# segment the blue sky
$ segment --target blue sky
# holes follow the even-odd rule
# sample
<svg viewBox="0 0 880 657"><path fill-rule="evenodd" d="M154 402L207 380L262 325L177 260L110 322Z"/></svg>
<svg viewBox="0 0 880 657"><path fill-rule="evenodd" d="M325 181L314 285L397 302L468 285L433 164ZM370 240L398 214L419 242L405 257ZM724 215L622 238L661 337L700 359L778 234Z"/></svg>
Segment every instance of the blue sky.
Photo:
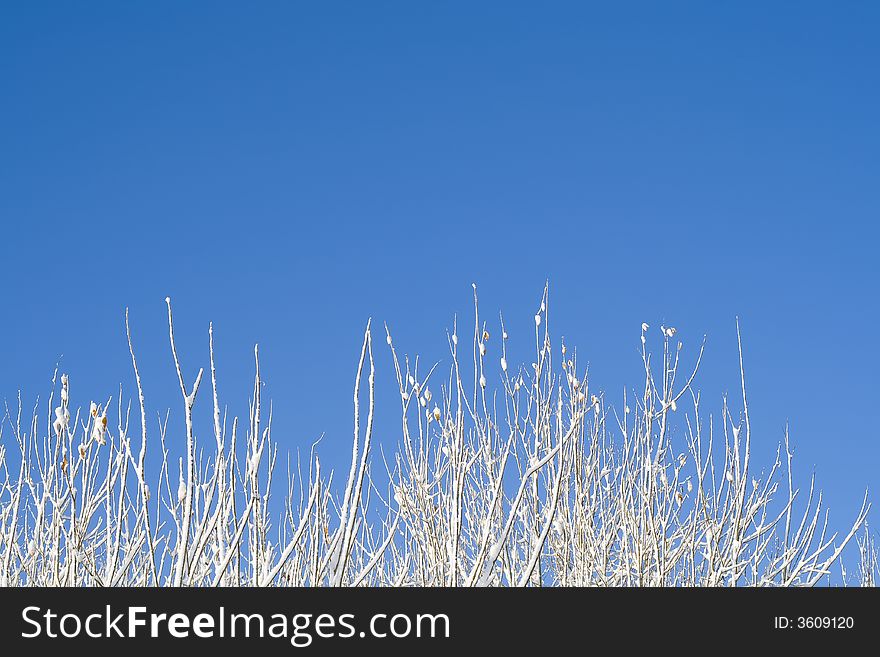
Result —
<svg viewBox="0 0 880 657"><path fill-rule="evenodd" d="M123 327L123 308L129 306L149 402L182 420L165 327L164 297L174 298L180 351L190 377L207 362L207 323L215 322L221 392L233 412L245 415L252 374L252 344L260 342L269 397L275 401L275 438L293 449L326 432L325 458L341 464L349 448L352 379L365 320L389 321L399 348L432 361L445 358L445 333L455 313L468 316L472 281L477 281L487 318L504 309L512 339L527 335L545 280L550 280L554 326L591 366L592 381L616 400L623 385L638 386L640 323L676 325L691 357L705 333L709 343L700 385L706 410L719 410L722 392L738 392L735 316L742 320L757 449L765 464L790 421L801 482L815 467L836 521L854 515L865 487L880 488L876 379L878 370L877 222L880 205L880 93L876 84L880 11L876 3L331 3L28 3L4 5L0 22L0 266L5 300L0 336L0 396L12 402L20 388L27 404L46 392L56 361L71 375L73 400L104 399L132 381ZM382 441L396 442L390 356L378 350Z"/></svg>

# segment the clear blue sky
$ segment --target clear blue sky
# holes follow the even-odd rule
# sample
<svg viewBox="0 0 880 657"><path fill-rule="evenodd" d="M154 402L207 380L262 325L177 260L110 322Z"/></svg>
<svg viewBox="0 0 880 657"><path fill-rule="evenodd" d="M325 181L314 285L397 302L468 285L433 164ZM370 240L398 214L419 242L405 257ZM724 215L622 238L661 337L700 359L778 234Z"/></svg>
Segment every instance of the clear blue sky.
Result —
<svg viewBox="0 0 880 657"><path fill-rule="evenodd" d="M690 358L704 333L709 345L700 384L706 409L717 410L724 390L738 391L734 316L741 316L760 461L765 465L790 420L800 481L815 467L837 521L852 517L866 485L880 490L877 371L880 141L880 5L874 2L684 3L148 2L6 3L0 11L0 259L4 300L0 339L0 396L13 402L20 387L27 405L46 391L56 361L71 375L73 401L105 398L131 382L122 311L129 305L151 410L170 407L180 427L180 407L165 330L164 296L174 297L182 359L190 377L207 362L207 323L215 322L221 392L233 412L246 414L253 342L261 343L268 394L275 402L275 438L288 448L305 445L325 431L325 458L339 464L349 448L352 378L365 320L389 321L400 349L441 361L453 313L469 313L472 280L478 282L487 318L504 309L513 341L527 332L545 279L550 279L554 325L591 365L592 380L616 400L623 385L638 386L640 322L677 325ZM382 441L396 441L390 356L378 349Z"/></svg>

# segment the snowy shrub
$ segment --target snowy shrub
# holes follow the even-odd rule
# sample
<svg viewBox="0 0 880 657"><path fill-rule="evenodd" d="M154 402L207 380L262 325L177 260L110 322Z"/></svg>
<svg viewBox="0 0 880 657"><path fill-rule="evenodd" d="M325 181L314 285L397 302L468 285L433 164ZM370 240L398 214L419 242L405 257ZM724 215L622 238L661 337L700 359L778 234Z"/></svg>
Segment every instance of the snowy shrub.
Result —
<svg viewBox="0 0 880 657"><path fill-rule="evenodd" d="M784 586L817 584L837 569L848 583L840 554L861 528L859 584L874 585L878 559L866 527L867 497L845 535L830 534L821 498L811 479L805 492L795 488L788 438L763 470L751 462L752 437L744 375L736 410L724 400L719 427L706 420L693 385L703 350L685 373L675 328L642 326L643 383L616 408L590 383L573 350L550 345L546 289L534 318L535 360L517 368L508 362L508 332L481 320L475 287L473 334L464 341L456 322L449 337L450 369L419 371L418 361L400 356L387 326L384 337L398 387L401 416L399 442L379 453L374 445L375 373L373 326L366 325L354 386L354 427L350 468L338 484L322 467L313 447L306 463L287 467L287 486L278 494L279 450L263 407L258 353L249 417L229 421L218 397L212 329L208 383L201 369L193 382L183 378L168 299L169 338L184 410L180 428L149 421L127 314L126 323L138 402L91 402L81 410L73 404L69 375L58 378L45 411L7 411L0 434L0 585L362 586ZM213 405L213 443L196 444L193 409L196 402ZM159 449L161 467L148 472L147 453ZM661 352L654 358L647 346L659 335Z"/></svg>

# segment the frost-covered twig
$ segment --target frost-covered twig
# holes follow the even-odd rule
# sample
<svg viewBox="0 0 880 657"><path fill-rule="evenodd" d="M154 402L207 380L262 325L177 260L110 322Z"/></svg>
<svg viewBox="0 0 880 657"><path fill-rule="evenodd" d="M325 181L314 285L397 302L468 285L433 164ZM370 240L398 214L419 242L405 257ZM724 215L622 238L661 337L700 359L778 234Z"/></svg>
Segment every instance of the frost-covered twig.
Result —
<svg viewBox="0 0 880 657"><path fill-rule="evenodd" d="M183 402L183 436L179 441L168 414L158 416L158 434L148 431L148 407L126 311L125 327L137 393L141 441L133 446L129 431L130 406L120 389L117 399L75 406L69 375L56 376L46 405L34 404L29 417L20 398L0 422L0 585L355 586L812 586L826 578L838 565L847 584L842 554L855 537L859 554L858 583L873 587L879 570L873 537L867 532L868 496L844 532L834 532L813 478L803 492L796 483L787 431L773 463L760 470L751 459L755 436L749 410L742 334L737 321L741 395L735 403L724 397L719 416L706 415L695 385L703 354L702 344L684 370L684 346L673 327L659 326L659 349L647 324L640 331L643 378L615 407L591 382L574 349L552 343L546 286L534 318L534 355L522 367L511 366L508 328L501 316L496 327L482 319L475 285L472 353L462 361L456 319L449 336L449 363L423 367L419 358L404 355L384 327L401 410L397 445L377 443L384 469L375 470L376 371L370 322L366 327L354 382L354 425L350 466L339 495L332 472L323 472L313 445L306 459L288 459L285 497L274 492L279 449L272 436L272 409L263 404L259 349L254 349L255 375L247 422L228 416L219 389L213 325L209 327L212 445L197 442L194 408L203 368L188 389L176 348L170 299L167 303L171 353ZM159 472L146 472L154 460Z"/></svg>

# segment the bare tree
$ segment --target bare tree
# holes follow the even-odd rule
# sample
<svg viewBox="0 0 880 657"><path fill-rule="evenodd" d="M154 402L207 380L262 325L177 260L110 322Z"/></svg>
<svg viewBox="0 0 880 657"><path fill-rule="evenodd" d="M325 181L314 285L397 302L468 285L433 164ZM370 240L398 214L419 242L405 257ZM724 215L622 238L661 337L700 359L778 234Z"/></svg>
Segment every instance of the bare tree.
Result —
<svg viewBox="0 0 880 657"><path fill-rule="evenodd" d="M849 581L840 555L860 530L858 584L874 586L878 569L874 541L867 529L867 495L845 535L833 533L813 477L804 491L795 486L787 432L773 462L760 471L751 461L753 430L750 422L742 341L739 345L741 397L723 400L720 417L705 416L694 384L703 354L702 346L686 371L675 328L641 326L641 352L645 379L614 408L591 383L574 350L551 345L549 299L546 287L534 317L534 361L514 369L507 362L509 337L502 316L492 327L481 317L475 285L472 347L462 351L457 320L447 338L451 365L446 373L399 353L386 324L385 335L400 397L400 434L396 452L374 456L375 370L372 325L367 323L355 376L351 464L343 486L334 487L332 472L323 472L313 444L306 459L285 457L287 485L280 496L272 493L280 451L272 436L272 412L264 409L258 348L254 348L255 378L247 423L231 418L221 404L214 358L214 327L208 327L214 444L197 444L193 412L204 369L188 388L176 345L170 299L168 303L169 340L183 403L185 432L179 441L165 412L151 428L127 314L125 323L138 397L134 427L121 388L114 407L111 399L72 412L70 378L56 373L47 405L35 405L27 418L20 396L15 410L6 406L0 433L0 585L367 586L811 586L840 566L843 584ZM148 447L161 450L159 472L146 472ZM660 334L656 358L647 346Z"/></svg>

